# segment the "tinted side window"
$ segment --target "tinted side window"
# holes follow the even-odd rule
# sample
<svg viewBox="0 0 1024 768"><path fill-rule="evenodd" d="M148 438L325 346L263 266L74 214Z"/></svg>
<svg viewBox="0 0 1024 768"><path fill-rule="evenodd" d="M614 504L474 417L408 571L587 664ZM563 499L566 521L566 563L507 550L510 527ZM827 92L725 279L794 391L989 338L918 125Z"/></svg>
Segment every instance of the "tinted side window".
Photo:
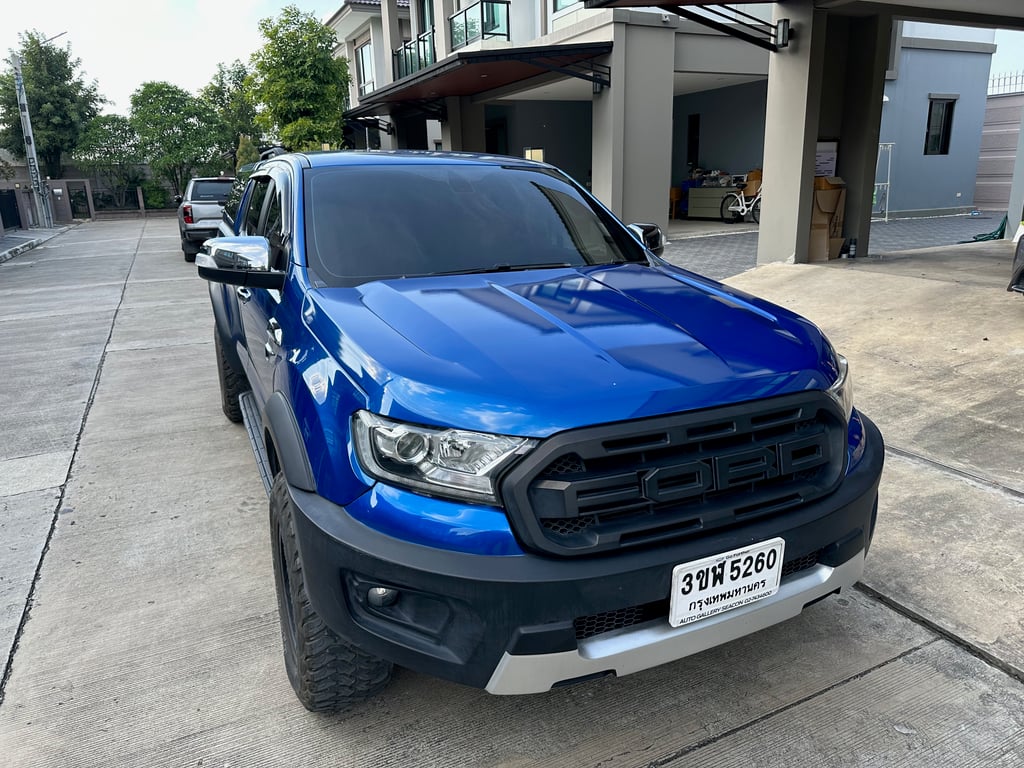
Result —
<svg viewBox="0 0 1024 768"><path fill-rule="evenodd" d="M271 247L271 264L275 269L284 270L285 266L283 208L282 193L280 187L272 185L269 193L269 200L267 204L267 212L261 232L267 239Z"/></svg>
<svg viewBox="0 0 1024 768"><path fill-rule="evenodd" d="M260 220L263 206L270 183L270 179L259 179L255 181L245 212L240 233L244 235L253 235L258 234Z"/></svg>
<svg viewBox="0 0 1024 768"><path fill-rule="evenodd" d="M225 220L230 223L234 222L247 181L254 171L256 163L250 163L240 167L237 172L226 199L224 203L224 211L223 215Z"/></svg>

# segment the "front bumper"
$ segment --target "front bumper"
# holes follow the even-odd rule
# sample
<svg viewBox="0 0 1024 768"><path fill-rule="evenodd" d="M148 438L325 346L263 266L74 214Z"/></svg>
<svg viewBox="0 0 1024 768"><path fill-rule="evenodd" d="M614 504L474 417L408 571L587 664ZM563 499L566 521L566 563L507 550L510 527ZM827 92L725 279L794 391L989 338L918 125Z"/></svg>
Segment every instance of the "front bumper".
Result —
<svg viewBox="0 0 1024 768"><path fill-rule="evenodd" d="M290 488L306 586L313 607L336 633L368 652L414 670L504 694L540 692L559 684L607 674L626 674L681 658L796 616L808 604L857 582L873 532L884 449L880 432L865 418L866 450L855 470L828 496L776 517L662 546L594 557L558 558L535 555L488 556L436 549L390 537L356 521L342 508L316 495ZM665 616L577 640L576 620L667 600L673 566L778 536L786 539L786 562L809 557L817 563L783 578L780 590L771 597L687 626L671 629ZM398 590L400 596L392 605L370 605L366 592L377 586Z"/></svg>

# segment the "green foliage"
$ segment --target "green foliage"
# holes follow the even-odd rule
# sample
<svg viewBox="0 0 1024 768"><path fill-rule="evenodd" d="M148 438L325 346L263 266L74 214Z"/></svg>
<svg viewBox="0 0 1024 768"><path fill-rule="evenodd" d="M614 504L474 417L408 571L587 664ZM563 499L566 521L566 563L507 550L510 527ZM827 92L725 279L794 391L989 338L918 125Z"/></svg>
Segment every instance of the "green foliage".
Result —
<svg viewBox="0 0 1024 768"><path fill-rule="evenodd" d="M132 94L130 122L139 135L153 173L166 180L176 194L180 194L191 176L219 173L224 163L219 157L218 144L218 118L208 103L169 83L163 82L146 82Z"/></svg>
<svg viewBox="0 0 1024 768"><path fill-rule="evenodd" d="M8 180L14 178L15 170L13 166L3 158L0 158L0 179Z"/></svg>
<svg viewBox="0 0 1024 768"><path fill-rule="evenodd" d="M245 135L250 136L258 134L258 129L255 121L256 109L247 94L246 82L249 72L245 65L237 60L230 65L218 64L216 74L200 93L200 98L209 104L218 117L217 138L217 147L221 155L233 158L233 164L237 164L235 153L241 136Z"/></svg>
<svg viewBox="0 0 1024 768"><path fill-rule="evenodd" d="M79 73L80 60L72 57L70 45L63 48L48 42L41 33L35 31L20 34L22 73L37 156L43 174L57 179L63 175L62 157L76 148L83 130L105 101L98 93L95 82L86 84ZM14 70L12 66L0 75L0 146L19 158L25 158L25 145L15 88Z"/></svg>
<svg viewBox="0 0 1024 768"><path fill-rule="evenodd" d="M337 41L333 30L310 13L303 13L294 5L287 5L277 19L264 18L258 24L265 43L252 57L252 72L249 79L252 100L258 105L257 122L266 134L278 137L281 142L296 149L319 149L323 143L338 145L342 138L342 114L346 106L349 77L347 60L333 55Z"/></svg>
<svg viewBox="0 0 1024 768"><path fill-rule="evenodd" d="M147 209L165 209L174 207L172 202L170 193L164 183L157 179L148 178L141 181L145 207Z"/></svg>
<svg viewBox="0 0 1024 768"><path fill-rule="evenodd" d="M258 161L260 156L259 150L253 143L248 135L241 135L235 155L236 159L236 174L238 169L244 165Z"/></svg>
<svg viewBox="0 0 1024 768"><path fill-rule="evenodd" d="M85 129L77 147L71 155L77 166L88 173L94 175L109 188L119 206L123 206L134 199L135 189L145 177L141 167L145 160L138 134L126 117L119 115L99 115L91 120Z"/></svg>

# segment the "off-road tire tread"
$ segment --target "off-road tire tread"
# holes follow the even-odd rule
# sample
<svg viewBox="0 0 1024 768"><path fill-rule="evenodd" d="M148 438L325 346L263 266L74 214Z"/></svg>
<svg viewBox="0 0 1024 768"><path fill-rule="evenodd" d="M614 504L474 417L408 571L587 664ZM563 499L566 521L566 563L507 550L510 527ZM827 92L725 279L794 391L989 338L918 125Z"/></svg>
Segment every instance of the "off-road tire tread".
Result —
<svg viewBox="0 0 1024 768"><path fill-rule="evenodd" d="M251 389L244 373L238 373L230 366L223 351L219 335L215 329L214 335L217 360L218 376L220 387L223 412L229 421L240 424L243 420L241 406L239 402L239 396Z"/></svg>
<svg viewBox="0 0 1024 768"><path fill-rule="evenodd" d="M291 503L283 474L278 472L271 492L270 512L273 547L283 546L287 564L290 592L288 596L278 595L282 636L289 680L300 701L309 711L327 713L338 712L370 698L382 690L391 681L392 663L366 653L337 636L323 621L311 606L305 591L302 565L298 553ZM294 608L298 643L292 660L287 658L290 652L286 623L288 616L281 599L291 600ZM275 568L279 555L275 552ZM282 583L277 580L278 591Z"/></svg>

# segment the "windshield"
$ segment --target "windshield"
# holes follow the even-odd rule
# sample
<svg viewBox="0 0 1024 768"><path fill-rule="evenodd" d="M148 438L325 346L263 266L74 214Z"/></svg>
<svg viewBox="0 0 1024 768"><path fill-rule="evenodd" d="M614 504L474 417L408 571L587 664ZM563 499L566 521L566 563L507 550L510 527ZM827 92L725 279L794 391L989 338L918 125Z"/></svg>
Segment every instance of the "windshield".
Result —
<svg viewBox="0 0 1024 768"><path fill-rule="evenodd" d="M304 191L309 266L330 286L350 286L378 279L544 267L575 266L645 260L644 250L605 213L592 207L569 182L556 173L539 168L464 164L426 164L395 166L350 166L307 170Z"/></svg>
<svg viewBox="0 0 1024 768"><path fill-rule="evenodd" d="M232 185L234 179L227 178L222 180L202 181L198 181L194 182L190 198L193 201L214 201L223 204L227 197Z"/></svg>

